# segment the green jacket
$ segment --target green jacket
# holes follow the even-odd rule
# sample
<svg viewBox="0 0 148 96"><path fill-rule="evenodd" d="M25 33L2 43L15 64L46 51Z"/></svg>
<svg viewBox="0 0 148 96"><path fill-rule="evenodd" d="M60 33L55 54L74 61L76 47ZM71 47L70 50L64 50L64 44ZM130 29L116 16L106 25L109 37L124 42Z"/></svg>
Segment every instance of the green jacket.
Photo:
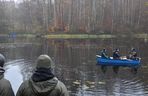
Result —
<svg viewBox="0 0 148 96"><path fill-rule="evenodd" d="M3 75L4 71L1 67L0 69L0 96L15 96L11 86L10 82L4 78L4 73Z"/></svg>
<svg viewBox="0 0 148 96"><path fill-rule="evenodd" d="M18 96L69 96L67 89L63 83L56 78L55 77L52 79L40 82L35 82L31 79L28 80L23 82L18 90L17 94L15 95Z"/></svg>

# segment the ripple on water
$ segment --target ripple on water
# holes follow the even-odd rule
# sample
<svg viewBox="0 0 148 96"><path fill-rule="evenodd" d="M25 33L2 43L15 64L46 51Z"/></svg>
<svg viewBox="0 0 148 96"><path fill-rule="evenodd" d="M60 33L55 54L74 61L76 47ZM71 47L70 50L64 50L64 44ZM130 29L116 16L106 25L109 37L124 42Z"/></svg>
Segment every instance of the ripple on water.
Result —
<svg viewBox="0 0 148 96"><path fill-rule="evenodd" d="M126 76L127 75L121 76L121 75L113 77L112 74L106 75L105 73L104 75L96 74L97 76L92 75L92 76L87 75L90 74L86 72L85 76L87 76L84 78L79 80L73 81L73 84L75 84L75 86L72 86L77 90L73 91L74 88L72 88L72 94L76 93L75 94L74 96L148 96L148 87L145 83L141 78L142 77L136 76L131 75L133 74L129 74ZM90 78L86 77L89 76ZM83 77L83 74L82 75ZM95 79L92 79L93 78ZM94 87L91 87L92 86Z"/></svg>

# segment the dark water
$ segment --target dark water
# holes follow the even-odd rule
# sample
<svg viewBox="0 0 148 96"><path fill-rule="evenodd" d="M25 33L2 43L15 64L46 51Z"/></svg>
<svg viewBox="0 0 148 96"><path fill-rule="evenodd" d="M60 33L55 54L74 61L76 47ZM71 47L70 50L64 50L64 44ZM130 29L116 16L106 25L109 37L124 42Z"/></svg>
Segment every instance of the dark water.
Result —
<svg viewBox="0 0 148 96"><path fill-rule="evenodd" d="M41 54L46 54L50 55L55 63L55 73L58 78L63 82L64 82L67 87L69 92L70 92L70 96L148 96L148 50L147 52L148 44L147 39L126 38L104 39L82 39L84 40L77 39L65 40L55 39L55 40L39 38L18 38L16 39L5 39L8 41L2 41L6 44L1 43L1 52L7 57L7 61L5 68L6 70L5 77L10 80L13 88L16 94L17 90L22 81L27 80L31 75L34 69L35 65L35 61L37 57ZM125 56L132 47L137 48L139 55L142 59L142 65L137 74L132 74L129 68L120 68L119 73L115 75L110 67L109 67L106 74L102 73L99 66L96 65L96 55L102 48L106 48L108 50L108 54L111 55L114 48L120 48L121 54Z"/></svg>

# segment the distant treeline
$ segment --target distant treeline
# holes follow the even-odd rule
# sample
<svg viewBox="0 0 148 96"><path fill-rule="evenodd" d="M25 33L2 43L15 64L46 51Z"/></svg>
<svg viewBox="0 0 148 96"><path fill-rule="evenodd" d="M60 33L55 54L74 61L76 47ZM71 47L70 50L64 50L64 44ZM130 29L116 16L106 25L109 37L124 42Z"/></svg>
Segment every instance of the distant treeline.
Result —
<svg viewBox="0 0 148 96"><path fill-rule="evenodd" d="M148 1L146 0L16 0L20 2L16 2L15 0L0 0L0 33L13 32L20 32L43 33L77 33L94 33L103 34L101 33L122 34L145 33L147 33L148 31Z"/></svg>

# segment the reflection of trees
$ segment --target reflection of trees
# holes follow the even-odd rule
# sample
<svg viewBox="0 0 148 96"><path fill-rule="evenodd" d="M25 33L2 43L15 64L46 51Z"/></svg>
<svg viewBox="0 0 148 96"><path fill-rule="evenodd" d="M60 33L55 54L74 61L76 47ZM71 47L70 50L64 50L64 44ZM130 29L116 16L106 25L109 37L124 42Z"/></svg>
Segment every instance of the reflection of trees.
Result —
<svg viewBox="0 0 148 96"><path fill-rule="evenodd" d="M147 92L147 60L147 46L148 48L147 42L144 42L143 39L127 38L114 38L112 43L110 39L100 39L94 40L90 39L84 40L86 39L71 39L65 40L67 39L46 40L39 40L40 44L38 45L32 43L32 45L28 45L17 48L11 48L5 49L5 53L8 58L15 59L21 58L25 58L25 60L24 61L19 63L20 64L23 76L23 80L24 80L28 79L31 75L35 66L34 62L39 55L43 53L45 53L51 56L54 61L56 65L55 70L56 76L58 76L60 80L64 81L64 82L70 91L75 94L76 93L82 92L84 94L92 94L101 94L110 95L115 94L112 92L119 92L123 93L127 91L131 90L132 92L136 89L133 88L137 85L140 91L144 93L144 91ZM120 48L122 55L129 51L130 47L134 47L138 49L139 53L142 58L142 66L146 64L145 69L144 71L142 67L138 72L138 76L136 80L130 80L134 78L132 73L131 75L127 69L121 68L120 72L118 79L120 80L116 80L115 77L110 69L107 73L107 75L103 75L99 69L100 67L96 66L96 63L95 56L101 49L105 48L108 50L110 57L112 54L112 49L114 48L116 47ZM87 90L83 90L82 86L86 85L90 88ZM132 83L130 82L135 82L135 85L130 86L124 82ZM73 85L73 82L77 80L81 84L77 85ZM87 84L91 82L94 82L94 86L95 87L91 88L91 84ZM126 90L127 86L129 90ZM27 40L31 42L33 41L29 40ZM114 47L111 46L114 45ZM136 81L139 80L141 81Z"/></svg>
<svg viewBox="0 0 148 96"><path fill-rule="evenodd" d="M80 80L81 85L76 87L80 88L84 83L85 85L85 81L89 80L93 81L94 79L93 75L91 74L95 74L95 55L93 54L96 54L98 47L97 43L89 40L49 40L49 47L48 54L52 54L50 55L53 56L56 66L56 67L55 71L59 78L63 81L65 81L66 85L68 85L71 90L72 88L74 92L75 89L72 84L74 81L79 80ZM71 85L73 86L70 86Z"/></svg>

